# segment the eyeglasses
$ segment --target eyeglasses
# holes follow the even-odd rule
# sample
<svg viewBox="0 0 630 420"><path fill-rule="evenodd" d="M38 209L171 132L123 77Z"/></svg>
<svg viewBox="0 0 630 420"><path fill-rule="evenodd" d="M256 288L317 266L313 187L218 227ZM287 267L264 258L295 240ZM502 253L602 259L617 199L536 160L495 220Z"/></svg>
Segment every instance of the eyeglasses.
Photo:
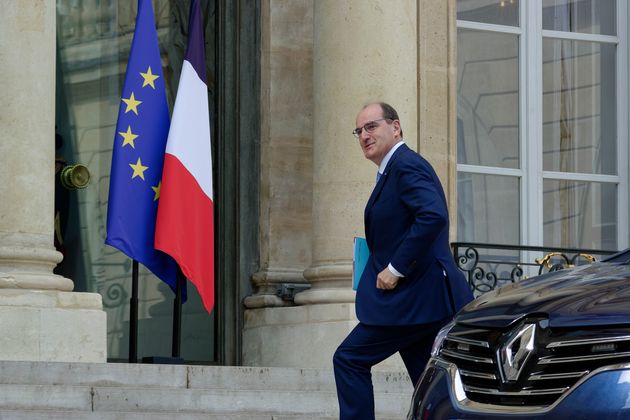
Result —
<svg viewBox="0 0 630 420"><path fill-rule="evenodd" d="M384 120L388 121L392 121L391 119L387 118L382 118L376 120L370 121L365 124L361 127L355 128L352 132L353 135L357 138L359 138L364 130L368 133L372 133L379 125L378 122Z"/></svg>

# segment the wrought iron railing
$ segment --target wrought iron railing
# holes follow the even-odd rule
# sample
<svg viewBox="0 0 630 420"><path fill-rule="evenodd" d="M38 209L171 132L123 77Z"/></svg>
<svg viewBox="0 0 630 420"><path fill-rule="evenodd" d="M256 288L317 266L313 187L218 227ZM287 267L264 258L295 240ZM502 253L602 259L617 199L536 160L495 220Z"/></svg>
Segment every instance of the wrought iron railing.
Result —
<svg viewBox="0 0 630 420"><path fill-rule="evenodd" d="M451 245L457 266L463 271L475 296L485 293L503 285L516 282L525 278L579 265L588 264L618 251L595 249L584 249L496 244L465 242L453 242Z"/></svg>

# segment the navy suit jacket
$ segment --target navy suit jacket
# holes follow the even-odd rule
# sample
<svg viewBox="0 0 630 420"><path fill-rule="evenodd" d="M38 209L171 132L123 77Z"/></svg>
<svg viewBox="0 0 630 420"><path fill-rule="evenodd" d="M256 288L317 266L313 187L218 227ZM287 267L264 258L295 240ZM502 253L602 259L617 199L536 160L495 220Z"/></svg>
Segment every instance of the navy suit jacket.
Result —
<svg viewBox="0 0 630 420"><path fill-rule="evenodd" d="M356 314L361 323L371 325L407 325L428 323L450 317L473 298L464 276L456 266L449 245L449 222L447 204L441 184L431 165L417 153L403 144L394 152L383 174L373 190L366 207L364 217L366 238L370 251L370 255L358 287L356 299ZM376 276L390 264L404 276L393 290L376 289Z"/></svg>

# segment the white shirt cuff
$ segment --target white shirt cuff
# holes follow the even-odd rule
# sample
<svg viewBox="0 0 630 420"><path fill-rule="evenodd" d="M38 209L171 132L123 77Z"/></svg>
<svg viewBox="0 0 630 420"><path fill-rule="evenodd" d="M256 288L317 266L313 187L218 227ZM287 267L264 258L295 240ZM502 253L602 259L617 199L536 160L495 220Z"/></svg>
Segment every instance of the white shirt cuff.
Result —
<svg viewBox="0 0 630 420"><path fill-rule="evenodd" d="M405 277L404 275L399 272L393 267L391 263L388 266L389 271L393 274L398 277Z"/></svg>

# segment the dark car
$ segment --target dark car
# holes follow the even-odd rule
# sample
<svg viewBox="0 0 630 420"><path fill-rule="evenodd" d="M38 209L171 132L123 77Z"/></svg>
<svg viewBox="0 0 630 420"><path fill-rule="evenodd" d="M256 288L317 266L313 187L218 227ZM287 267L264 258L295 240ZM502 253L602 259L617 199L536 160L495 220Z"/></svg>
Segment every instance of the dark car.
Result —
<svg viewBox="0 0 630 420"><path fill-rule="evenodd" d="M568 270L557 271L521 281L485 294L469 304L436 337L431 358L415 390L408 419L569 419L630 419L630 249L602 261Z"/></svg>

